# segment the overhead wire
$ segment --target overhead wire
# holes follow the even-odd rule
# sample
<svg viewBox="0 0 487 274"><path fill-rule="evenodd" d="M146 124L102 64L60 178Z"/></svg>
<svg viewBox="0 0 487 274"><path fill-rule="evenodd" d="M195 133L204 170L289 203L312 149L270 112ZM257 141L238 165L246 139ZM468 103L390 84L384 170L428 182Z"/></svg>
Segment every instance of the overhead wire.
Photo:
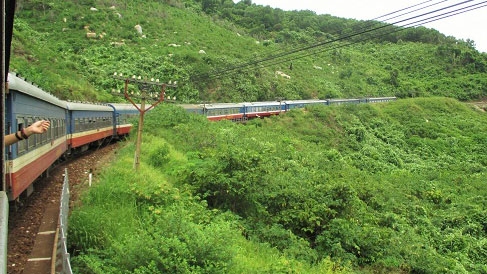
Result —
<svg viewBox="0 0 487 274"><path fill-rule="evenodd" d="M328 51L346 47L369 40L379 38L386 35L397 32L405 30L405 28L395 28L394 30L383 33L381 33L371 37L363 38L357 41L337 45L332 47L319 50L299 56L295 57L291 57L286 59L277 60L273 63L267 64L266 65L261 68L276 65L283 63L288 63L288 62L300 59ZM430 20L430 18L424 19L404 25L411 25L406 28L416 27L421 25L439 20L456 15L487 6L487 4L463 11L450 14L443 14L444 16ZM486 1L482 3L487 3ZM424 20L428 20L424 22Z"/></svg>
<svg viewBox="0 0 487 274"><path fill-rule="evenodd" d="M482 2L458 9L437 15L404 24L399 24L405 22L431 14L440 11L454 7L471 1L464 1L464 2L453 5L412 17L391 23L387 25L367 30L349 35L329 42L332 43L337 41L335 40L344 40L350 38L354 36L358 36L366 33L383 29L390 27L395 27L393 30L381 33L377 35L360 39L360 40L352 42L345 44L337 45L332 48L327 48L323 50L317 51L307 54L296 57L289 58L266 65L265 67L282 63L306 57L321 52L333 49L341 48L372 39L379 38L382 36L386 35L420 25L456 15L486 6L487 1Z"/></svg>
<svg viewBox="0 0 487 274"><path fill-rule="evenodd" d="M213 74L213 78L217 78L222 75L227 73L229 71L233 71L248 67L285 56L317 47L327 44L329 44L343 40L372 31L377 29L368 29L375 24L382 23L374 20L376 20L388 15L394 14L402 11L407 10L420 5L433 1L434 0L429 0L424 2L414 5L410 7L401 9L397 11L392 12L382 16L377 17L371 20L366 21L366 24L359 29L354 33L336 38L336 39L331 40L305 46L306 47L296 48L291 50L268 56L267 57L240 64L232 67L217 71ZM388 27L384 25L378 28ZM440 3L446 1L444 0L440 2ZM439 3L434 4L435 5Z"/></svg>
<svg viewBox="0 0 487 274"><path fill-rule="evenodd" d="M318 53L351 45L373 39L379 38L386 35L446 18L487 6L487 1L473 4L450 11L446 11L447 10L475 1L473 0L465 1L413 16L390 23L386 22L406 15L432 7L448 1L444 0L413 10L412 9L435 0L429 0L421 3L386 14L367 21L361 28L351 33L345 34L334 39L300 47L288 51L276 53L266 57L236 65L217 71L192 76L193 79L203 76L213 78L219 78L223 76L227 76L251 69L259 68L263 68L295 60L317 54ZM372 32L379 32L379 34L365 37L361 39L329 48L319 49L317 48L335 44L341 41L346 40ZM291 56L304 51L313 51L299 56ZM386 17L382 22L376 20ZM445 11L447 12L435 15L434 14ZM415 19L417 21L408 22ZM427 18L419 19L426 16ZM402 14L394 15L398 13ZM393 15L393 17L387 17ZM403 13L400 12L407 11ZM373 27L379 25L378 27Z"/></svg>

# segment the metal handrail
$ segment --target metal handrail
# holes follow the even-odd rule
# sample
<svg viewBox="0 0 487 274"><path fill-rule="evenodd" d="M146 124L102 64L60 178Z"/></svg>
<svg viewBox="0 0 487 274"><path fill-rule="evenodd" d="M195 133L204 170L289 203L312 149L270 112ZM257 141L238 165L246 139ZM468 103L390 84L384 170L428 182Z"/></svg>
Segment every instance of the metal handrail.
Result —
<svg viewBox="0 0 487 274"><path fill-rule="evenodd" d="M60 271L55 273L69 274L73 273L71 268L70 259L70 255L67 251L67 237L68 227L69 205L70 194L69 187L69 181L68 172L65 168L63 188L60 201L59 228L57 243L56 256L55 265L56 271L59 267Z"/></svg>
<svg viewBox="0 0 487 274"><path fill-rule="evenodd" d="M7 274L7 250L8 228L8 217L9 209L8 198L5 191L0 191L0 224L1 222L0 231L0 274Z"/></svg>

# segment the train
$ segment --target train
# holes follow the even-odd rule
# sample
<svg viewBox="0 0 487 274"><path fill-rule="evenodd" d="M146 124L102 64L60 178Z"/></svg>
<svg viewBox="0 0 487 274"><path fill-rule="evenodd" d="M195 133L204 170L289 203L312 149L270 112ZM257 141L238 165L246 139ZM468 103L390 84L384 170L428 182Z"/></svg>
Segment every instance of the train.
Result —
<svg viewBox="0 0 487 274"><path fill-rule="evenodd" d="M34 190L33 184L39 177L48 175L50 169L56 162L85 151L92 147L98 147L113 141L123 139L129 134L132 127L131 121L139 115L140 106L135 107L131 104L115 103L94 104L90 103L72 102L61 100L19 77L13 73L8 73L8 89L5 99L5 134L18 131L38 120L49 120L51 125L46 133L33 135L28 138L6 148L5 165L6 191L10 201L16 200L22 195L29 196ZM187 104L179 105L189 112L206 116L209 121L227 120L238 121L244 121L254 118L261 118L279 114L297 108L303 108L309 105L318 104L328 105L385 102L395 100L395 97L381 97L377 98L277 101L242 103Z"/></svg>
<svg viewBox="0 0 487 274"><path fill-rule="evenodd" d="M244 121L255 118L262 118L283 113L298 108L304 108L311 105L332 105L351 104L387 102L396 100L396 97L375 97L371 98L347 99L327 99L293 100L275 101L259 102L237 103L219 103L215 104L181 105L185 109L190 112L206 116L208 120L215 121L221 120Z"/></svg>
<svg viewBox="0 0 487 274"><path fill-rule="evenodd" d="M49 120L51 125L46 133L33 135L24 140L5 148L5 185L7 194L10 201L18 199L22 193L29 195L33 192L33 184L37 178L48 174L51 167L58 161L83 152L94 146L99 146L125 137L129 134L131 127L130 121L139 114L138 109L130 104L98 104L63 101L12 73L8 73L8 89L5 99L5 135L20 130L38 120Z"/></svg>

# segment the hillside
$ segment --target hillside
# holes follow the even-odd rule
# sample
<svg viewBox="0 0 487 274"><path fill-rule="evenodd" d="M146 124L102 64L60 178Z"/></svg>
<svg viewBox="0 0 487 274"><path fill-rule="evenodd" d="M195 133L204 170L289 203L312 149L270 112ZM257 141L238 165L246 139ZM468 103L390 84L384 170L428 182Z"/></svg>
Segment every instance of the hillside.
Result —
<svg viewBox="0 0 487 274"><path fill-rule="evenodd" d="M173 105L163 105L147 115L140 175L132 172L133 144L121 151L117 162L105 172L73 212L70 221L70 241L74 247L73 263L80 273L389 273L483 273L487 271L487 223L485 178L487 171L487 117L484 112L452 99L438 98L415 98L380 104L314 107L263 120L253 120L245 125L226 122L208 122L203 117L191 115Z"/></svg>
<svg viewBox="0 0 487 274"><path fill-rule="evenodd" d="M464 100L484 98L487 91L487 55L478 53L470 44L422 27L397 31L393 29L380 35L361 36L329 43L370 23L315 14L309 11L291 12L254 5L249 0L234 4L232 0L218 1L199 0L129 1L85 0L81 1L44 1L22 0L17 2L12 53L11 70L15 71L62 99L97 101L121 100L112 96L112 91L122 89L122 83L112 78L114 72L178 82L178 88L171 92L182 102L217 101L246 101L273 100L278 97L288 99L352 97L393 95L403 97L432 96L446 96ZM305 51L298 50L314 44L324 44ZM276 74L277 70L287 75L289 79Z"/></svg>

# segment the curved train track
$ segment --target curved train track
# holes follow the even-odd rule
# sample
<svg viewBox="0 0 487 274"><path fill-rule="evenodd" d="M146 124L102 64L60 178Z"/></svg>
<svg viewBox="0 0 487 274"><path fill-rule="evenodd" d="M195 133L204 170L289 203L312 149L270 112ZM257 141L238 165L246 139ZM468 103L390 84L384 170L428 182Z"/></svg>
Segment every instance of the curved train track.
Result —
<svg viewBox="0 0 487 274"><path fill-rule="evenodd" d="M80 156L60 164L52 170L50 177L41 179L35 184L36 190L31 196L22 203L10 205L9 218L8 249L8 260L7 273L12 274L22 274L27 265L29 257L34 247L38 230L41 225L47 207L54 204L58 209L62 186L64 171L67 167L70 181L71 204L77 201L80 193L86 188L88 179L88 173L91 168L95 177L97 172L104 164L108 163L120 144L116 143L101 148L97 150L88 152ZM52 250L52 246L44 247Z"/></svg>

